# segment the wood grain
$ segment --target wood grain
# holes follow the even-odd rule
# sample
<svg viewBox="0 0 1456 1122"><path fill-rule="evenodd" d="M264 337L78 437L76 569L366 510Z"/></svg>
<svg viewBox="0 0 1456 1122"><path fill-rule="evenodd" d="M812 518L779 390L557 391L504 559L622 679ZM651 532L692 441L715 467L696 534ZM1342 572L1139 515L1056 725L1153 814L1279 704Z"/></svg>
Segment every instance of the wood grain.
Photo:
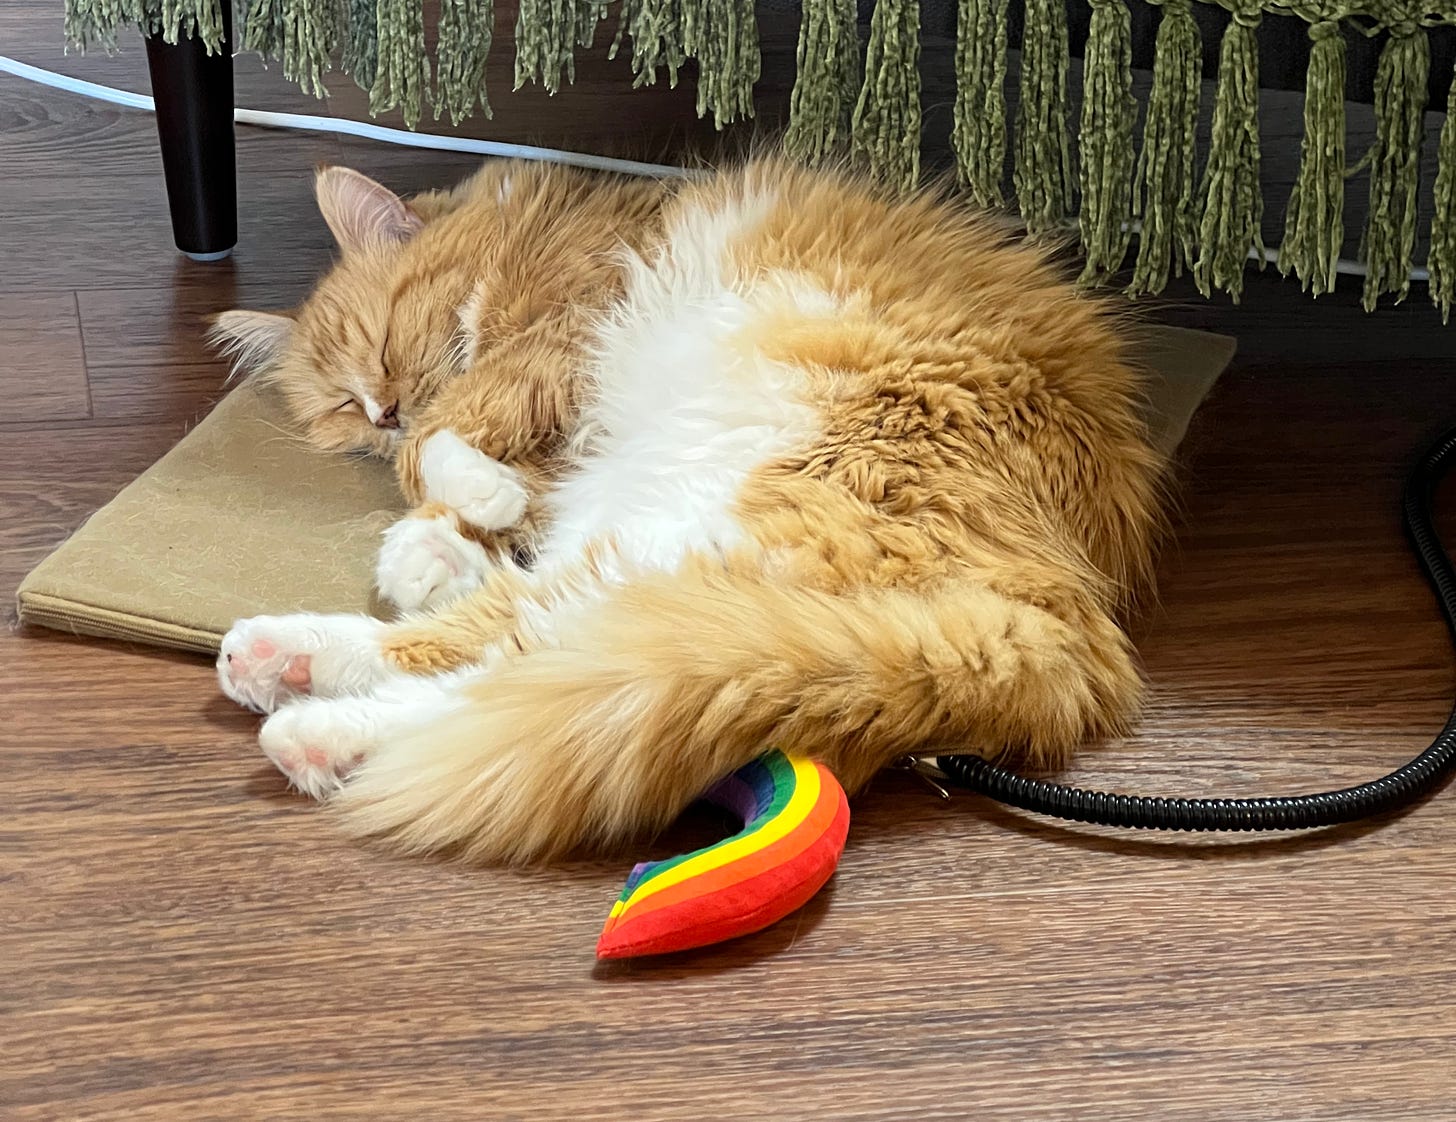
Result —
<svg viewBox="0 0 1456 1122"><path fill-rule="evenodd" d="M964 796L944 803L905 777L888 773L855 803L850 845L832 886L800 914L755 938L657 962L594 966L590 948L633 856L659 856L710 837L720 823L696 814L640 853L522 873L395 859L342 839L260 759L253 718L222 700L204 660L15 628L9 593L30 565L170 446L219 390L224 371L196 337L205 315L230 305L290 303L332 252L307 195L314 144L271 134L246 141L244 242L231 265L202 269L173 254L145 117L78 114L64 97L1 82L0 133L0 307L9 308L0 355L0 585L8 627L0 630L0 1115L10 1120L511 1119L1121 1120L1421 1122L1455 1117L1456 901L1449 875L1456 797L1449 789L1397 819L1306 837L1263 840L1140 836L1053 825ZM1238 333L1242 352L1184 444L1178 531L1161 564L1162 601L1137 626L1153 697L1137 735L1085 753L1076 780L1172 794L1296 792L1370 777L1412 754L1441 725L1456 687L1448 640L1399 534L1395 497L1412 449L1456 414L1451 336L1420 303L1362 318L1353 285L1317 304L1262 276L1237 311L1176 292L1148 314ZM628 103L604 70L575 101L499 101L495 128L573 136L564 106ZM0 4L0 44L33 62L45 43L15 40L59 10L52 0ZM358 144L348 156L367 171L427 182L447 166ZM128 56L65 60L74 73L123 79ZM668 123L594 118L624 144ZM249 97L291 97L276 75L255 73ZM36 365L74 371L34 396Z"/></svg>
<svg viewBox="0 0 1456 1122"><path fill-rule="evenodd" d="M71 292L47 293L15 293L0 299L0 354L6 355L4 371L0 375L0 400L5 403L0 418L17 424L85 418L90 411L87 376L75 296Z"/></svg>
<svg viewBox="0 0 1456 1122"><path fill-rule="evenodd" d="M80 320L87 344L87 356L92 366L144 368L155 371L163 367L220 361L205 339L211 320L218 312L237 307L281 311L297 306L310 288L307 278L269 278L258 275L262 270L227 262L204 266L184 259L177 267L174 283L165 288L141 287L83 290L79 296ZM316 275L327 267L333 254L325 246L309 258ZM305 212L311 208L307 191L299 191L292 203L293 209Z"/></svg>

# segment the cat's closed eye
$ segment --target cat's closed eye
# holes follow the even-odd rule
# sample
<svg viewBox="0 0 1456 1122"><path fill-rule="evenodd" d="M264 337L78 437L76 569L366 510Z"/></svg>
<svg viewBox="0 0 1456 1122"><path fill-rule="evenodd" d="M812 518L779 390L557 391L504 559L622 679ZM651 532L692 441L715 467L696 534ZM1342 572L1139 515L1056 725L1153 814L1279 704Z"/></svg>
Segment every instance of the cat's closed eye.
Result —
<svg viewBox="0 0 1456 1122"><path fill-rule="evenodd" d="M362 414L363 408L359 402L354 398L350 397L338 405L332 412L337 413L350 412Z"/></svg>

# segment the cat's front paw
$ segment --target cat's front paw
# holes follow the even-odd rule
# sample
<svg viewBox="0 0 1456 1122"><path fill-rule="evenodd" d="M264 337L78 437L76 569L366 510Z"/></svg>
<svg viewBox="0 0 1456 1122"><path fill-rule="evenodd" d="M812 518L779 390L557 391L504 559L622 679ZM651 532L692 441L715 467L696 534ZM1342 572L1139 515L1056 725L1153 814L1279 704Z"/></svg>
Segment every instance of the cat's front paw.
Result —
<svg viewBox="0 0 1456 1122"><path fill-rule="evenodd" d="M481 453L452 432L446 430L434 434L426 440L420 457L420 470L427 498L452 508L468 523L486 530L497 530L516 526L524 516L529 497L520 475L516 470Z"/></svg>
<svg viewBox="0 0 1456 1122"><path fill-rule="evenodd" d="M326 695L369 686L387 673L379 640L381 623L363 616L300 614L292 616L261 616L238 621L222 640L216 666L220 685L226 695L246 707L267 714L298 698L314 694Z"/></svg>
<svg viewBox="0 0 1456 1122"><path fill-rule="evenodd" d="M362 698L345 698L333 700L311 699L284 707L265 721L259 733L259 743L265 755L296 789L316 799L323 799L340 787L351 770L358 766L376 745L378 730L372 718L370 701Z"/></svg>
<svg viewBox="0 0 1456 1122"><path fill-rule="evenodd" d="M455 600L479 586L485 576L488 560L485 548L461 535L448 513L431 517L406 517L387 529L377 563L376 580L381 596L403 611L413 611L432 607Z"/></svg>

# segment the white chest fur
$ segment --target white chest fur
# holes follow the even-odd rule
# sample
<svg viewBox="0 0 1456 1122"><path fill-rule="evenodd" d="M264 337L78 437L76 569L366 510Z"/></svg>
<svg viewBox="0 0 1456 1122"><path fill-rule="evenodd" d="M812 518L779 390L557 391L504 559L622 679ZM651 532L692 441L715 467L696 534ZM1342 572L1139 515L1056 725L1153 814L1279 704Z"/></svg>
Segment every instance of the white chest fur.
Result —
<svg viewBox="0 0 1456 1122"><path fill-rule="evenodd" d="M623 303L600 331L593 368L597 396L586 413L589 435L576 472L561 484L554 497L554 524L543 549L543 560L567 560L592 543L609 544L628 565L671 570L690 552L726 550L744 539L734 508L741 487L756 468L813 438L816 411L804 401L802 371L768 359L754 342L766 316L782 315L785 285L751 285L739 276L726 250L734 238L760 219L766 202L756 199L725 210L699 210L682 216L657 258L633 263ZM816 293L817 314L829 312L833 303Z"/></svg>

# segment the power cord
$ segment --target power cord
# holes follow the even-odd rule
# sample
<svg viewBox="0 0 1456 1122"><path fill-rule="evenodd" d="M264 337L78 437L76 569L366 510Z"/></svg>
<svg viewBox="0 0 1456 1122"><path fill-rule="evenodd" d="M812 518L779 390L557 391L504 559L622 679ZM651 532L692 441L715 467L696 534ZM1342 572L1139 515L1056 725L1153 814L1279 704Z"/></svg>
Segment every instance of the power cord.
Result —
<svg viewBox="0 0 1456 1122"><path fill-rule="evenodd" d="M1117 827L1186 831L1258 831L1314 829L1371 817L1409 805L1429 792L1447 776L1456 760L1456 714L1456 709L1430 746L1405 765L1380 778L1345 789L1299 796L1237 799L1190 799L1149 797L1082 789L1028 778L971 755L942 756L931 760L909 759L906 764L928 779L931 775L1020 809L1063 819ZM1409 473L1401 499L1404 528L1451 633L1456 642L1456 571L1435 529L1432 510L1435 488L1449 471L1456 452L1456 429L1452 429L1432 445Z"/></svg>

